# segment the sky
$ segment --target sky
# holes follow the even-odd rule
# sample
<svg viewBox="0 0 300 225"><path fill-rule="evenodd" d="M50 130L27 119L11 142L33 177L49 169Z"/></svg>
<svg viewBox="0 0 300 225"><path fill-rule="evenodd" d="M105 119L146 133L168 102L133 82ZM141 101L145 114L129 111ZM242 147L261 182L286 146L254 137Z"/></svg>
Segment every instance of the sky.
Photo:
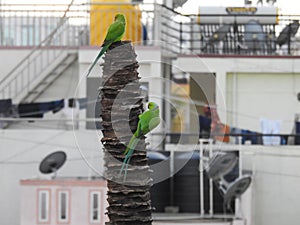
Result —
<svg viewBox="0 0 300 225"><path fill-rule="evenodd" d="M244 0L188 0L185 4L182 10L183 14L193 14L198 12L198 7L201 6L243 6L244 4ZM280 13L285 14L300 14L300 10L299 1L295 0L277 0L276 4L279 8L280 9ZM46 0L0 0L0 2L8 4L14 3L18 3L25 4L23 3L38 4L66 4L71 2L71 0L50 0L52 1ZM87 0L75 0L76 3L83 3L87 2ZM143 0L146 2L151 2L156 1L154 0ZM252 0L253 4L255 5L257 1L258 0ZM156 0L158 1L163 1L161 0Z"/></svg>

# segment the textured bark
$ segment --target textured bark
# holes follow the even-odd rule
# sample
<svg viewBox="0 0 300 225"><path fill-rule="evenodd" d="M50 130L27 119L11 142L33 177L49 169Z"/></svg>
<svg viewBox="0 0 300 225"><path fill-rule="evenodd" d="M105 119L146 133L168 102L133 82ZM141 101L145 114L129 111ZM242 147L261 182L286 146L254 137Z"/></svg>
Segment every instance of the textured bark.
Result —
<svg viewBox="0 0 300 225"><path fill-rule="evenodd" d="M102 131L103 135L102 142L104 146L105 158L106 176L108 180L108 201L109 205L107 209L109 220L106 225L123 225L128 224L132 225L139 224L152 224L150 194L150 186L151 182L146 154L146 144L144 138L140 141L131 159L126 182L123 184L123 176L119 177L119 173L124 157L124 152L133 132L136 130L138 122L138 115L144 111L142 102L143 98L140 94L139 76L137 71L138 65L135 52L130 42L115 42L107 52L104 58L103 71L103 82L100 94L102 109L101 115L103 128Z"/></svg>

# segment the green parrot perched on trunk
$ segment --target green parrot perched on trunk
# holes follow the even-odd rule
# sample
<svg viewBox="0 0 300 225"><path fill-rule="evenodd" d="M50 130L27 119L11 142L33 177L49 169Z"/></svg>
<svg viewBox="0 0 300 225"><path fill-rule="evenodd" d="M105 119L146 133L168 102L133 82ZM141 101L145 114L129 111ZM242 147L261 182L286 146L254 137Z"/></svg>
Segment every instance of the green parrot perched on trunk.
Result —
<svg viewBox="0 0 300 225"><path fill-rule="evenodd" d="M125 29L126 23L124 15L120 14L117 14L114 19L114 23L112 23L108 29L108 31L104 41L102 45L102 49L101 50L88 70L87 76L89 75L95 65L104 53L105 53L112 43L116 42L121 40L125 32Z"/></svg>
<svg viewBox="0 0 300 225"><path fill-rule="evenodd" d="M120 171L119 176L121 176L125 168L124 176L124 180L123 180L125 183L129 162L134 151L141 137L145 135L151 131L160 124L160 120L159 113L160 115L159 107L156 103L152 102L149 102L148 106L148 110L143 113L139 115L139 120L138 124L137 129L131 138L127 147L124 153L126 155L121 168Z"/></svg>

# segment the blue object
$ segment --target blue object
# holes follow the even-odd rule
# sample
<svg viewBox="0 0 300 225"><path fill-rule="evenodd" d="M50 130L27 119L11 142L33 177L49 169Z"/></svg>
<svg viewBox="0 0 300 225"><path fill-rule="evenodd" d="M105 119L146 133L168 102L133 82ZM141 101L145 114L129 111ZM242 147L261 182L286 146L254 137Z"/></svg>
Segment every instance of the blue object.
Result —
<svg viewBox="0 0 300 225"><path fill-rule="evenodd" d="M265 34L261 25L258 21L254 20L249 20L249 21L245 26L245 31L244 35L245 43L251 51L262 50L266 49L265 48L266 40L266 34Z"/></svg>
<svg viewBox="0 0 300 225"><path fill-rule="evenodd" d="M199 118L200 136L199 134L199 137L201 138L205 137L203 138L206 138L207 134L206 137L204 133L210 133L211 125L211 121L212 123L211 119L200 115Z"/></svg>
<svg viewBox="0 0 300 225"><path fill-rule="evenodd" d="M242 130L244 129L241 130L242 134L249 134L241 137L244 137L242 138L242 142L244 145L245 141L250 140L252 144L257 144L257 132L253 132L249 130Z"/></svg>
<svg viewBox="0 0 300 225"><path fill-rule="evenodd" d="M43 118L44 113L51 111L54 113L55 113L61 110L64 106L64 101L63 99L61 100L52 101L48 102L30 103L26 103L20 104L18 105L18 109L19 117L22 118L32 117L35 118Z"/></svg>
<svg viewBox="0 0 300 225"><path fill-rule="evenodd" d="M148 39L148 35L146 26L143 24L142 27L143 34L142 32L143 36L143 41L147 41Z"/></svg>
<svg viewBox="0 0 300 225"><path fill-rule="evenodd" d="M149 159L150 160L157 160L161 161L166 160L169 158L167 157L161 153L159 152L151 151L147 151L147 156Z"/></svg>
<svg viewBox="0 0 300 225"><path fill-rule="evenodd" d="M4 100L0 100L0 113L1 113L5 114L9 112L12 106L12 100L10 99L2 99Z"/></svg>
<svg viewBox="0 0 300 225"><path fill-rule="evenodd" d="M300 122L296 122L295 125L296 130L295 128L295 130L297 135L300 135ZM295 139L295 145L300 145L300 136L296 136Z"/></svg>
<svg viewBox="0 0 300 225"><path fill-rule="evenodd" d="M240 134L240 135L242 138L242 144L246 144L244 143L249 140L253 144L258 144L258 134L259 133L255 132L249 130L236 128L231 128L231 133L234 134ZM236 138L236 144L238 144L238 135Z"/></svg>
<svg viewBox="0 0 300 225"><path fill-rule="evenodd" d="M174 157L177 159L181 159L188 160L190 159L195 160L199 160L200 158L199 151L189 151L191 152L181 153Z"/></svg>

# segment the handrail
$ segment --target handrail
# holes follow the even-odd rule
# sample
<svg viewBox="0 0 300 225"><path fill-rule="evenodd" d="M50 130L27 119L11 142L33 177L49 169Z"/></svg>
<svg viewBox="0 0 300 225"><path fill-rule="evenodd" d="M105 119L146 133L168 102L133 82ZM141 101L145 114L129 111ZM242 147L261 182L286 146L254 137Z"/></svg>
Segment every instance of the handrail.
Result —
<svg viewBox="0 0 300 225"><path fill-rule="evenodd" d="M63 24L64 24L66 16L70 9L70 8L73 4L74 0L71 0L71 1L66 10L65 10L63 15L59 21L55 29L43 40L36 46L32 49L30 53L25 56L7 75L0 81L0 85L10 78L13 73L25 62L26 62L29 57L34 54L36 50L41 48L43 45L43 44L51 41L54 35Z"/></svg>
<svg viewBox="0 0 300 225"><path fill-rule="evenodd" d="M45 22L48 30L51 26L52 18L60 20L56 28L25 57L30 57L38 49L49 42L60 26L64 24L66 18L76 20L80 18L85 30L89 29L91 21L89 19L90 13L106 12L99 8L88 8L88 6L123 5L138 5L142 14L143 29L141 33L145 30L148 37L146 41L140 43L148 45L152 45L154 41L161 41L160 44L156 43L156 45L163 45L163 54L169 57L170 53L179 54L192 52L199 55L208 54L216 55L229 54L252 55L300 55L300 48L293 43L299 44L299 39L290 40L289 47L292 51L286 52L284 47L278 47L276 40L281 30L296 16L300 21L300 15L264 14L260 14L256 17L271 17L276 16L278 24L270 23L265 22L261 24L263 31L257 29L257 32L249 31L245 32L245 27L248 19L244 18L239 23L229 22L232 26L228 32L218 30L226 21L221 22L217 17L233 17L238 16L233 14L228 15L224 13L218 14L183 14L163 4L153 3L141 3L136 2L132 3L103 2L97 3L78 3L74 2L71 9L69 4L68 9L63 11L65 4L16 4L4 5L3 10L8 12L7 17L3 17L10 23L9 12L14 12L15 16L12 21L16 18L21 17L24 10L24 17L31 18L31 12L38 17L44 18L39 10L43 11L47 11L46 7L49 6L48 12L52 13L56 16L45 17ZM23 40L21 34L14 31L3 41L4 44L10 45L23 46L19 39ZM37 31L38 37L32 37L30 41L26 40L28 45L35 45L43 38L45 33L43 29ZM14 67L0 82L0 84L12 78L12 73L15 73L18 67L27 62L25 58ZM251 40L247 37L257 33L257 36L265 36L264 41ZM202 17L216 18L215 22L200 22ZM222 40L213 37L221 34L224 36ZM92 29L91 35L95 35L97 31L93 26ZM11 5L16 6L15 9L8 7ZM237 15L241 18L249 15ZM64 11L64 15L60 18L60 16ZM70 26L76 26L70 22ZM30 33L29 28L25 32ZM185 22L179 20L183 18ZM175 19L178 15L178 20Z"/></svg>

